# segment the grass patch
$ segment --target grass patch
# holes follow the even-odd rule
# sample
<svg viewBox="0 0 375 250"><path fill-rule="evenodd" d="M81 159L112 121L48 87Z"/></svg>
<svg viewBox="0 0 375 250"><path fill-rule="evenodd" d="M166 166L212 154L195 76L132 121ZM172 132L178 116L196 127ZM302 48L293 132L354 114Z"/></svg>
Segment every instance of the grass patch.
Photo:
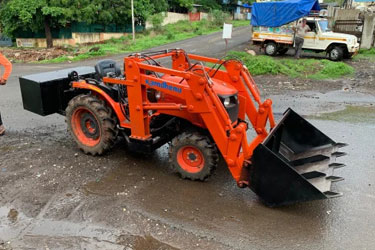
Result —
<svg viewBox="0 0 375 250"><path fill-rule="evenodd" d="M221 30L223 25L216 25L212 22L205 20L194 22L180 21L174 24L169 24L157 30L148 30L142 33L136 34L136 41L133 43L131 35L117 39L113 39L109 40L104 43L78 47L79 53L78 55L66 56L62 56L49 60L39 61L42 63L57 63L69 61L77 61L102 56L106 56L115 54L140 51L162 45L191 38L202 35L213 33ZM237 27L249 25L249 21L236 21L231 21L234 27ZM94 47L96 51L90 52Z"/></svg>
<svg viewBox="0 0 375 250"><path fill-rule="evenodd" d="M355 60L363 60L375 61L375 48L370 48L372 49L360 49L359 53L355 56L352 58Z"/></svg>
<svg viewBox="0 0 375 250"><path fill-rule="evenodd" d="M330 79L339 78L346 75L350 75L354 73L354 68L342 62L334 62L324 59L302 59L298 60L292 59L276 59L272 57L262 55L258 56L252 56L245 52L240 52L232 51L228 53L228 57L234 57L240 59L248 68L252 75L263 75L270 74L275 75L280 74L295 78L325 79Z"/></svg>
<svg viewBox="0 0 375 250"><path fill-rule="evenodd" d="M375 55L375 48L370 48L372 49L360 49L359 54L366 55Z"/></svg>

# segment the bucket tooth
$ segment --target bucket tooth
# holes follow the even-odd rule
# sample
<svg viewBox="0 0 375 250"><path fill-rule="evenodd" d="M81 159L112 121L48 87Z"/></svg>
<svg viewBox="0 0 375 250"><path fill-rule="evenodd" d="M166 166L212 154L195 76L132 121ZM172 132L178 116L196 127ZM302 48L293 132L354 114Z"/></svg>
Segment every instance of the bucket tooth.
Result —
<svg viewBox="0 0 375 250"><path fill-rule="evenodd" d="M343 152L337 152L339 151L332 153L332 156L337 157L335 158L341 157L347 155L347 153Z"/></svg>
<svg viewBox="0 0 375 250"><path fill-rule="evenodd" d="M335 163L336 158L345 155L345 153L337 152L339 148L346 146L344 143L337 143L331 139L299 115L289 108L284 114L281 120L262 143L257 146L253 152L251 160L252 164L249 169L249 188L258 195L261 200L268 206L277 206L306 201L331 198L340 196L343 194L331 191L331 184L344 178L334 176L333 171L337 168L345 166L345 164Z"/></svg>
<svg viewBox="0 0 375 250"><path fill-rule="evenodd" d="M329 176L325 179L332 181L330 182L336 182L344 180L344 178L343 177L333 176Z"/></svg>
<svg viewBox="0 0 375 250"><path fill-rule="evenodd" d="M344 194L342 193L335 192L329 191L323 193L325 194L327 198L335 198L340 197Z"/></svg>
<svg viewBox="0 0 375 250"><path fill-rule="evenodd" d="M345 143L336 143L335 146L339 148L345 147L349 145Z"/></svg>
<svg viewBox="0 0 375 250"><path fill-rule="evenodd" d="M330 166L331 168L336 169L341 168L347 166L345 164L339 163L333 163L329 164L329 168Z"/></svg>

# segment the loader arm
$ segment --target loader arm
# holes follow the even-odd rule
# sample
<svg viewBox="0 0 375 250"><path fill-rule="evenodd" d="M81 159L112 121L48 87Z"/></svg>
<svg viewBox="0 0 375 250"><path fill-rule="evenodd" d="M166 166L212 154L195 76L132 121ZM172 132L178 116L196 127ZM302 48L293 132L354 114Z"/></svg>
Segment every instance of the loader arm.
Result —
<svg viewBox="0 0 375 250"><path fill-rule="evenodd" d="M243 167L251 164L251 159L254 150L268 135L266 125L269 120L271 130L275 125L272 110L272 100L267 100L262 103L257 87L247 69L238 60L230 60L226 61L185 53L176 49L176 51L152 56L154 60L164 57L172 57L172 69L145 64L145 59L141 58L136 55L125 58L125 65L126 79L104 78L105 83L126 85L128 90L131 122L131 139L146 140L152 137L149 129L150 117L147 112L154 109L159 113L173 114L182 118L193 117L199 121L191 121L207 128L226 162L233 177L241 187L250 182L243 173ZM233 123L213 87L212 80L217 79L233 85L238 91L239 107L240 111L239 120ZM163 102L151 103L147 100L147 91L151 88L184 101L184 103ZM191 69L200 69L200 71L189 70L187 59L222 64L226 70L218 70L214 76L211 68L197 65ZM185 84L162 79L146 72L154 72L159 74L172 75L181 78ZM247 120L250 122L257 135L253 140L249 142L247 136L248 125Z"/></svg>

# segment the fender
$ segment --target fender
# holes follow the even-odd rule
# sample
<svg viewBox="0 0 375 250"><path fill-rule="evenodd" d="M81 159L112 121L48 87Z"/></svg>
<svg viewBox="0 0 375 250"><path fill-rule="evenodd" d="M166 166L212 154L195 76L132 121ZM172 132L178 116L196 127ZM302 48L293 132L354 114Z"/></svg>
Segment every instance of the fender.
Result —
<svg viewBox="0 0 375 250"><path fill-rule="evenodd" d="M130 128L130 121L127 120L122 111L119 103L115 102L107 93L100 88L94 85L90 84L85 81L81 81L77 82L76 81L71 83L73 88L90 90L106 102L112 109L116 114L117 117L119 121L119 125L124 128Z"/></svg>

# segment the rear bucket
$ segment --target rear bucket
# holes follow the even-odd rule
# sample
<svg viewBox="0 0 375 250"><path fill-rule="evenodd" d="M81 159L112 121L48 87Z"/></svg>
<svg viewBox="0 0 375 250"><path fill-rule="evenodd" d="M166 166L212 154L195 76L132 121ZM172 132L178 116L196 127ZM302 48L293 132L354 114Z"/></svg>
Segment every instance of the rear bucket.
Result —
<svg viewBox="0 0 375 250"><path fill-rule="evenodd" d="M267 206L277 206L312 200L331 198L341 196L342 194L331 191L331 183L339 181L344 178L333 176L334 169L345 166L343 164L335 163L337 157L345 155L337 150L347 144L337 143L324 134L291 109L288 109L279 123L272 131L263 143L259 145L254 151L252 159L252 163L249 173L249 186L260 198Z"/></svg>

